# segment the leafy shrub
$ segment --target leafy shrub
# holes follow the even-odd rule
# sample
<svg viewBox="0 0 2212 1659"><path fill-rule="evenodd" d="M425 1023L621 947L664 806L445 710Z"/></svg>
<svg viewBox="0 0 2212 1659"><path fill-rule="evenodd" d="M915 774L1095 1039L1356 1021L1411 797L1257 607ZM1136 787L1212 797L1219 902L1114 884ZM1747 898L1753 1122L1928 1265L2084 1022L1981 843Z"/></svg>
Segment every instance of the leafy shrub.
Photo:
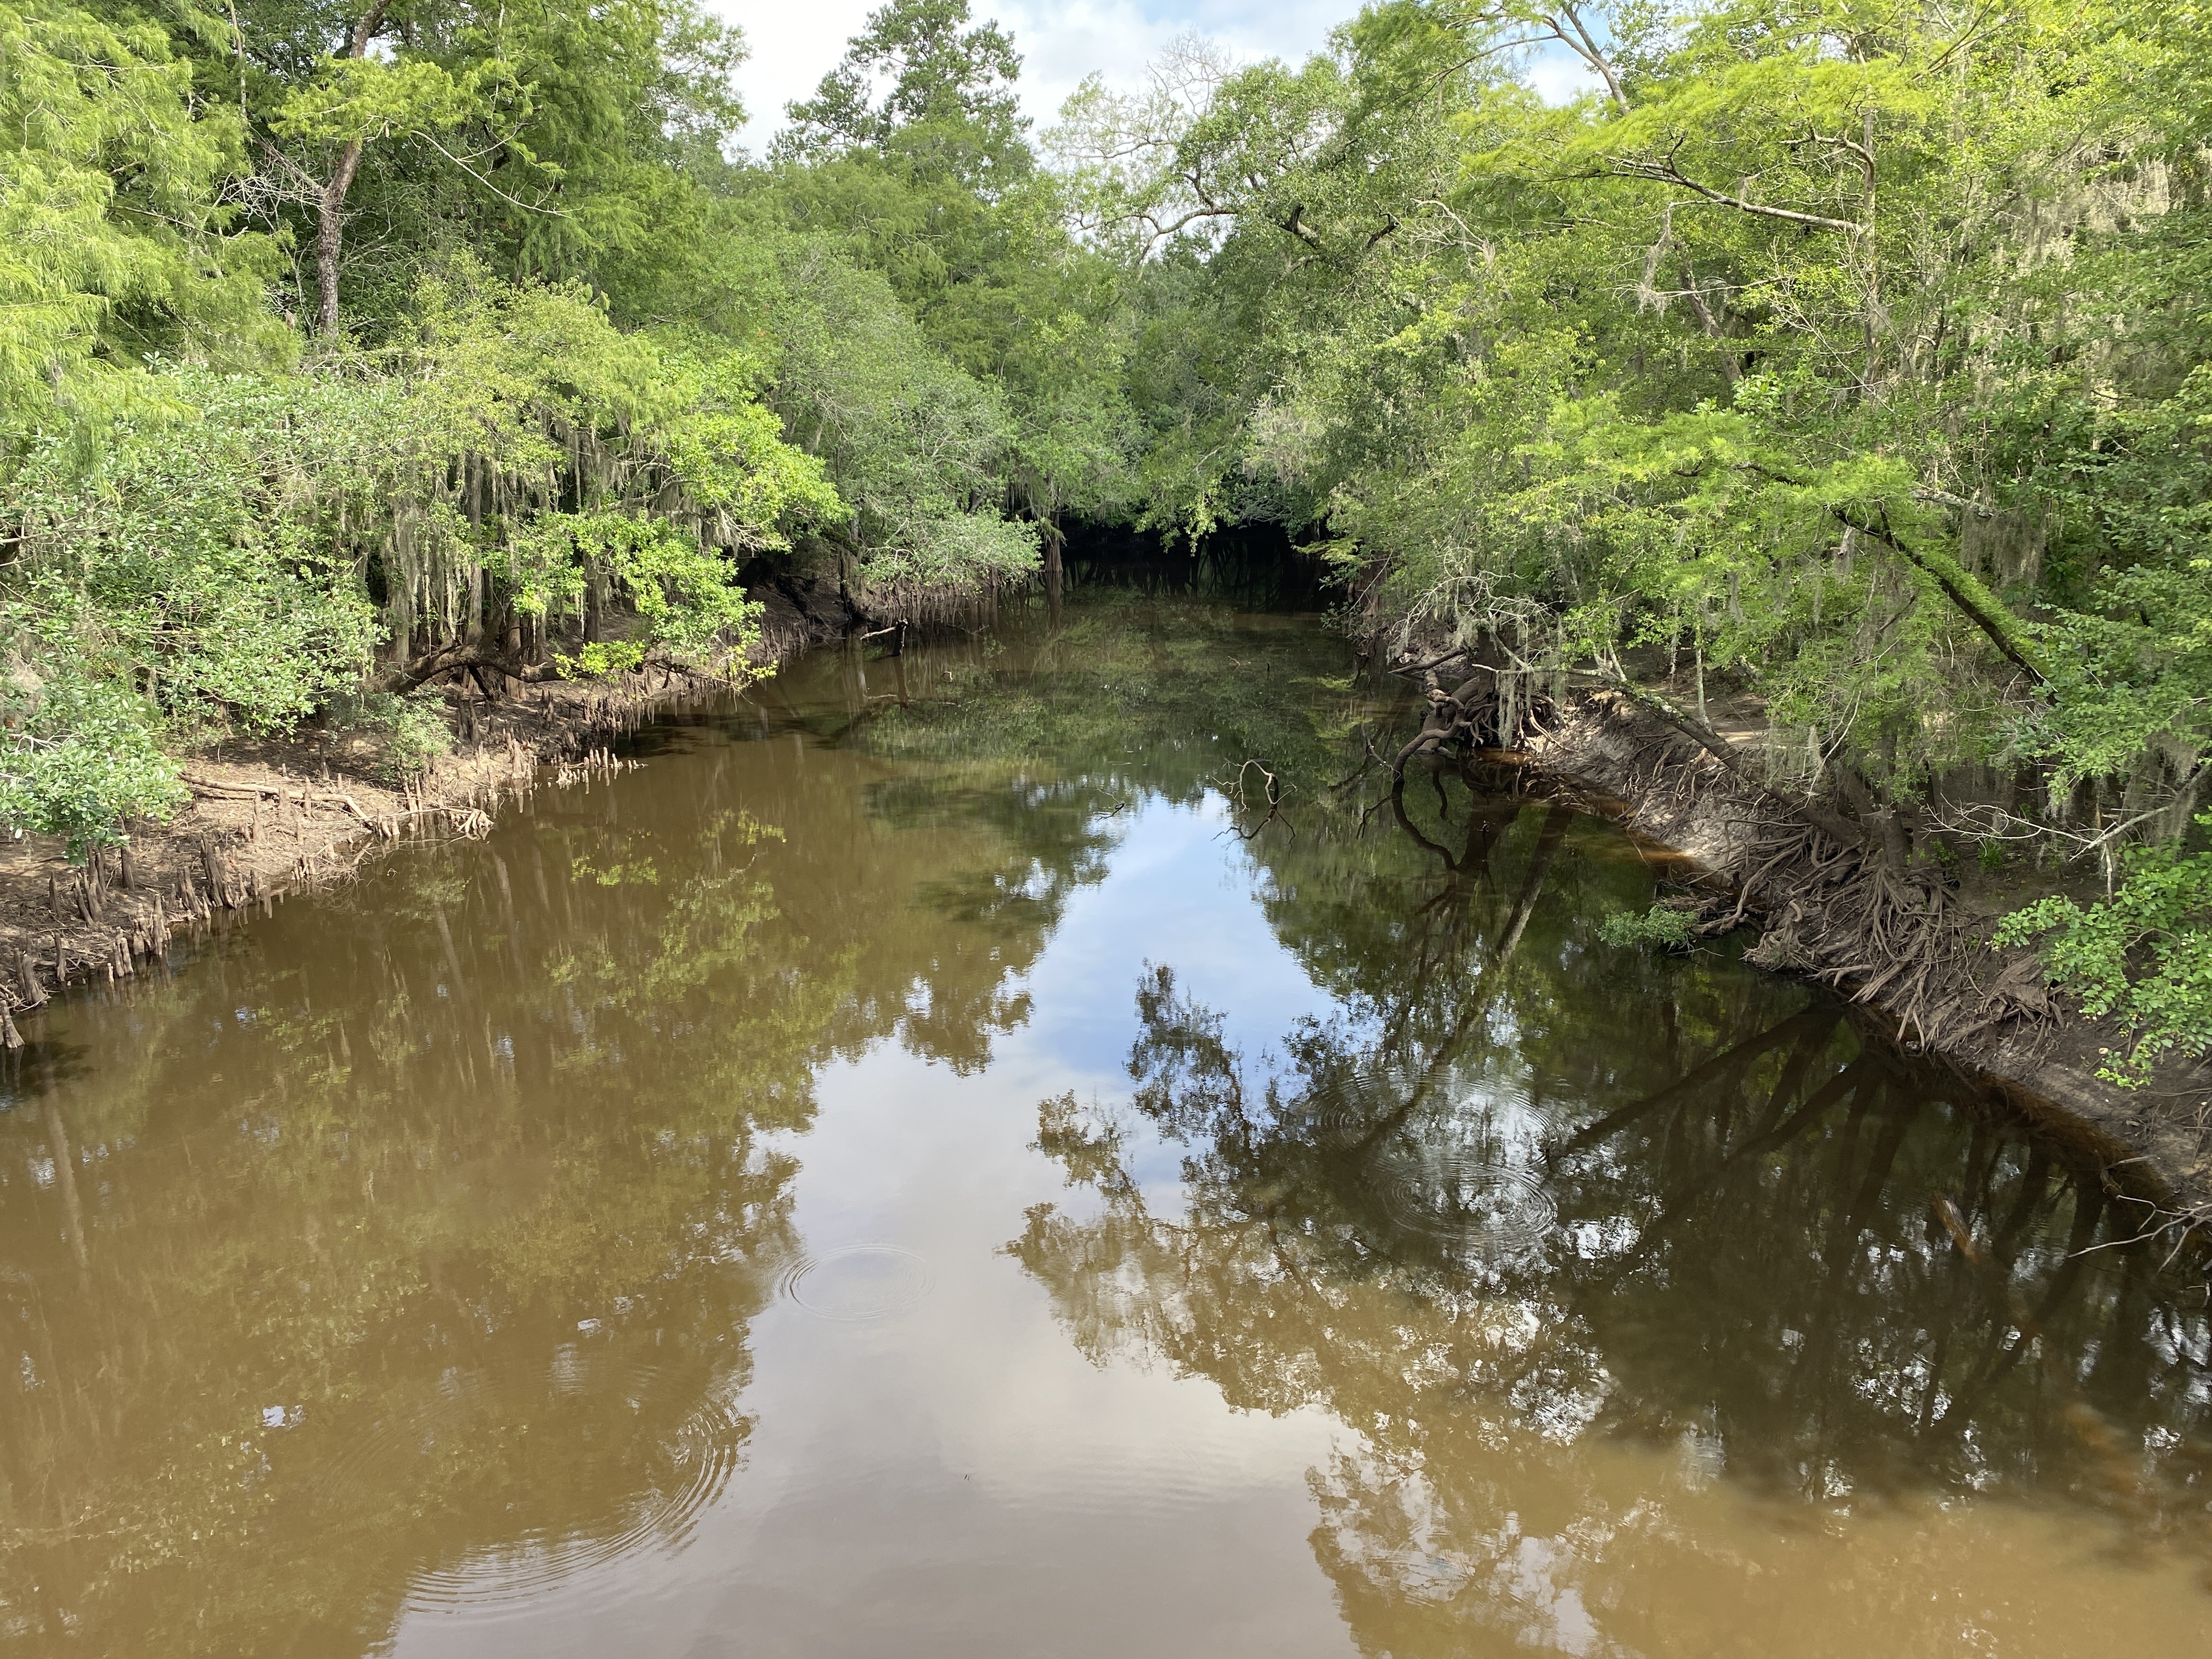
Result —
<svg viewBox="0 0 2212 1659"><path fill-rule="evenodd" d="M1598 936L1605 944L1620 948L1639 947L1680 951L1688 949L1693 941L1691 915L1683 909L1658 902L1643 915L1621 910L1609 915L1599 924Z"/></svg>
<svg viewBox="0 0 2212 1659"><path fill-rule="evenodd" d="M2005 918L1994 936L1999 945L2015 945L2051 934L2041 951L2050 979L2078 994L2087 1016L2115 1018L2130 1038L2128 1051L2108 1056L2099 1074L2124 1086L2138 1085L2160 1058L2178 1049L2194 1055L2212 1048L2212 853L2185 854L2171 842L2129 849L2124 857L2124 878L2111 898L2083 907L2061 896L2050 896ZM2212 829L2212 814L2200 814L2195 822Z"/></svg>
<svg viewBox="0 0 2212 1659"><path fill-rule="evenodd" d="M441 695L425 688L405 696L358 690L333 699L327 712L334 726L369 733L382 745L386 769L396 778L416 775L452 750L452 734Z"/></svg>
<svg viewBox="0 0 2212 1659"><path fill-rule="evenodd" d="M0 710L8 728L0 742L0 821L64 838L70 858L82 858L90 846L119 844L125 819L167 817L186 796L176 767L161 750L157 712L125 687L65 673L46 682L25 666L0 681Z"/></svg>
<svg viewBox="0 0 2212 1659"><path fill-rule="evenodd" d="M575 657L556 653L555 661L564 678L595 678L630 672L641 666L645 658L644 647L633 641L592 641L583 645Z"/></svg>

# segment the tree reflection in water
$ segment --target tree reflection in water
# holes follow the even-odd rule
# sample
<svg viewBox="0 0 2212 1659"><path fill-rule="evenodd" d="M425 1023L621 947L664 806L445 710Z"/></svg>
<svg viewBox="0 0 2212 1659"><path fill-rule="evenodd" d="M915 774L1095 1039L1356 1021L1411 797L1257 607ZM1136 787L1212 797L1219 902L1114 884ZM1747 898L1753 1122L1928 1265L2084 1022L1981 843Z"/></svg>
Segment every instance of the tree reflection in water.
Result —
<svg viewBox="0 0 2212 1659"><path fill-rule="evenodd" d="M823 1064L885 1041L971 1073L1027 1006L1018 988L1074 887L1095 878L1104 839L1086 800L1062 803L995 760L888 779L866 757L782 741L732 747L695 728L653 734L664 761L611 785L548 791L487 842L418 849L361 885L212 944L188 974L76 1004L0 1084L0 1327L17 1333L25 1358L0 1427L0 1646L18 1639L112 1654L358 1653L381 1646L406 1607L511 1601L637 1549L679 1544L747 1449L751 1324L799 1253L791 1190Z"/></svg>
<svg viewBox="0 0 2212 1659"><path fill-rule="evenodd" d="M2084 1166L1962 1085L1861 1034L1838 1003L1708 960L1684 963L1609 951L1593 937L1613 833L1556 808L1478 796L1462 824L1405 823L1430 872L1405 881L1391 927L1377 934L1309 868L1317 848L1282 841L1257 854L1279 930L1348 1012L1285 1033L1278 1053L1247 1057L1159 964L1138 986L1128 1108L1044 1102L1038 1143L1087 1198L1036 1207L1011 1246L1088 1355L1146 1354L1218 1383L1232 1406L1273 1413L1321 1407L1356 1433L1311 1480L1323 1516L1313 1545L1365 1650L1449 1654L1500 1643L1590 1653L1643 1646L1638 1606L1654 1569L1711 1570L1711 1541L1669 1515L1684 1493L1714 1486L1788 1516L1874 1513L1934 1495L2088 1508L2130 1538L2203 1544L2212 1462L2206 1313L2186 1274L2130 1240L2134 1210ZM1665 1449L1675 1460L1669 1486L1626 1489L1594 1448ZM1135 1175L1156 1144L1180 1148L1181 1189L1148 1194ZM1971 1259L1939 1220L1947 1199L1969 1229Z"/></svg>
<svg viewBox="0 0 2212 1659"><path fill-rule="evenodd" d="M1271 927L1337 1014L1248 1060L1164 966L1140 983L1133 1104L1114 1113L1048 1102L1040 1142L1086 1191L1077 1208L1038 1210L1016 1249L1090 1354L1149 1349L1257 1410L1327 1409L1353 1430L1315 1480L1320 1557L1370 1651L1642 1645L1634 1588L1747 1577L1688 1504L1752 1492L1780 1519L1970 1492L2098 1511L2133 1538L2187 1533L2204 1500L2204 1317L2142 1252L2122 1248L2129 1213L2057 1152L1859 1036L1832 1005L1708 957L1680 962L1596 947L1594 912L1649 898L1650 876L1612 830L1502 793L1322 794L1350 732L1383 716L1321 629L1200 608L1088 601L1049 625L876 662L820 657L710 723L648 733L657 763L608 787L548 791L484 844L412 850L372 878L209 945L188 972L60 1005L0 1083L0 1308L14 1389L0 1422L0 1642L118 1654L358 1653L388 1643L407 1608L561 1589L563 1607L623 1591L658 1545L678 1540L748 1447L756 1320L797 1253L793 1183L825 1065L890 1045L971 1078L1028 1013L1027 984L1067 905L1104 872L1131 807L1203 809L1249 757L1298 782L1286 811L1234 837ZM1178 1147L1188 1183L1169 1200L1138 1180L1156 1141ZM1668 1461L1664 1490L1592 1455L1608 1446ZM1964 1259L1929 1207L1939 1191L1955 1203L1980 1260Z"/></svg>
<svg viewBox="0 0 2212 1659"><path fill-rule="evenodd" d="M1024 981L1075 890L1103 874L1118 812L1151 793L1195 803L1226 750L1276 741L1292 675L1338 665L1341 647L1316 631L1133 601L1091 605L1016 651L989 636L870 664L860 651L821 653L712 718L642 734L656 763L614 783L544 791L485 843L411 849L346 888L210 942L188 972L62 1003L0 1079L0 1328L16 1333L9 1411L0 1414L0 1639L118 1654L358 1653L386 1643L406 1607L525 1594L639 1547L678 1542L748 1445L752 1323L798 1253L792 1187L822 1067L886 1043L970 1075L1029 1012ZM1271 652L1270 672L1224 681L1218 663L1248 638Z"/></svg>

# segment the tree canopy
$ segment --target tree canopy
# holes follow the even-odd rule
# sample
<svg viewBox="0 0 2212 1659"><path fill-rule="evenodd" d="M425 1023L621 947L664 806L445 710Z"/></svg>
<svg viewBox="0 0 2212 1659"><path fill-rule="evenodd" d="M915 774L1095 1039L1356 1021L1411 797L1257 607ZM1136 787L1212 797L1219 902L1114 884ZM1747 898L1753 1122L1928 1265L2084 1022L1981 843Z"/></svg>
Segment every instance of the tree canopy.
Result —
<svg viewBox="0 0 2212 1659"><path fill-rule="evenodd" d="M1767 783L1891 828L1905 857L2087 869L2110 895L2148 872L2166 897L2115 910L2086 890L2032 909L2014 932L2057 939L2053 964L2142 1028L2142 1059L2212 1031L2197 930L2212 892L2195 859L2211 729L2207 29L2197 6L1935 0L1572 0L1557 5L1403 0L1366 5L1307 63L1244 62L1186 40L1133 90L1088 81L1041 135L1019 112L1020 43L963 0L891 0L757 160L738 148L742 35L688 0L428 5L421 0L245 0L238 8L11 0L0 3L1 469L8 507L5 820L106 841L174 798L173 752L216 728L282 729L361 685L404 685L463 653L501 672L589 672L656 653L750 672L745 586L783 565L821 569L886 614L1025 581L1079 520L1189 537L1272 522L1332 562L1357 624L1408 649L1476 648L1535 694L1633 681L1708 727L1714 687L1758 703ZM1577 68L1582 91L1547 100L1534 90L1538 59ZM214 433L179 489L176 433Z"/></svg>

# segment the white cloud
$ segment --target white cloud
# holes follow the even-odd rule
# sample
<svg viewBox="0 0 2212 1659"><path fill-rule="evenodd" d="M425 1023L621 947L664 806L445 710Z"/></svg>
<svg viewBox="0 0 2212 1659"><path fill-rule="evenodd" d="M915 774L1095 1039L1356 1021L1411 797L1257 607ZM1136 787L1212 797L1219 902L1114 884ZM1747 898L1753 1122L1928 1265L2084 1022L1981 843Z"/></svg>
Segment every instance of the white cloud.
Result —
<svg viewBox="0 0 2212 1659"><path fill-rule="evenodd" d="M1042 126L1088 73L1098 72L1112 84L1133 88L1142 81L1144 69L1177 36L1194 31L1221 44L1242 62L1278 57L1295 64L1325 46L1329 31L1356 9L1346 0L1287 0L1277 4L1255 3L1255 0L1192 0L1182 5L1146 4L1140 0L1021 1L1000 6L1000 15L1025 54L1024 108Z"/></svg>
<svg viewBox="0 0 2212 1659"><path fill-rule="evenodd" d="M1528 66L1528 82L1543 100L1550 104L1565 104L1587 93L1601 88L1602 82L1582 58L1562 45L1554 44L1534 54Z"/></svg>
<svg viewBox="0 0 2212 1659"><path fill-rule="evenodd" d="M1355 0L972 0L976 17L994 17L1012 33L1025 64L1020 88L1025 112L1042 128L1086 75L1099 72L1112 84L1132 88L1140 82L1144 68L1176 36L1194 30L1222 44L1242 61L1279 57L1294 64L1323 47L1332 27L1357 12ZM744 28L752 55L737 79L752 118L741 137L748 148L760 150L782 125L785 104L810 95L881 0L807 0L797 4L762 4L757 0L707 0L712 9ZM1533 65L1532 82L1546 99L1560 102L1586 89L1590 80L1577 61L1557 47Z"/></svg>
<svg viewBox="0 0 2212 1659"><path fill-rule="evenodd" d="M743 29L750 55L735 78L750 118L742 137L748 147L757 149L782 125L784 104L809 95L821 77L841 59L847 40L860 30L872 7L865 0L816 0L805 4L763 5L753 0L707 0L708 9Z"/></svg>
<svg viewBox="0 0 2212 1659"><path fill-rule="evenodd" d="M972 8L978 18L994 17L1012 33L1025 62L1020 88L1025 112L1042 127L1086 75L1097 71L1115 84L1135 85L1146 64L1178 35L1194 30L1220 40L1242 59L1279 56L1295 62L1324 45L1329 28L1356 9L1356 0L1289 0L1271 6L1255 0L1186 0L1180 4L1144 0L978 0ZM744 29L752 54L737 78L751 119L741 137L757 151L782 126L785 104L810 95L880 0L811 0L804 4L766 5L753 0L708 0L711 9Z"/></svg>

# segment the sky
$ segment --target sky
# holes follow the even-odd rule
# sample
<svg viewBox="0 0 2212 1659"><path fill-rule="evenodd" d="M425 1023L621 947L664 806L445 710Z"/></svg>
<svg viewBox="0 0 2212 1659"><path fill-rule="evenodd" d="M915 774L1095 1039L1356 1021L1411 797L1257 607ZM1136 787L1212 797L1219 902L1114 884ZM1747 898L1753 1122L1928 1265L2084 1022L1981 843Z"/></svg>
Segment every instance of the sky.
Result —
<svg viewBox="0 0 2212 1659"><path fill-rule="evenodd" d="M977 18L994 17L1012 33L1025 63L1020 86L1025 112L1042 128L1087 74L1101 72L1110 84L1127 88L1140 83L1145 67L1177 36L1195 31L1225 46L1241 61L1279 57L1294 64L1324 46L1330 28L1357 11L1358 0L973 0ZM711 9L743 27L752 52L737 79L752 119L740 137L744 147L758 153L782 125L785 104L809 95L880 0L706 0ZM1577 88L1571 62L1539 64L1535 82L1547 97L1563 98Z"/></svg>

